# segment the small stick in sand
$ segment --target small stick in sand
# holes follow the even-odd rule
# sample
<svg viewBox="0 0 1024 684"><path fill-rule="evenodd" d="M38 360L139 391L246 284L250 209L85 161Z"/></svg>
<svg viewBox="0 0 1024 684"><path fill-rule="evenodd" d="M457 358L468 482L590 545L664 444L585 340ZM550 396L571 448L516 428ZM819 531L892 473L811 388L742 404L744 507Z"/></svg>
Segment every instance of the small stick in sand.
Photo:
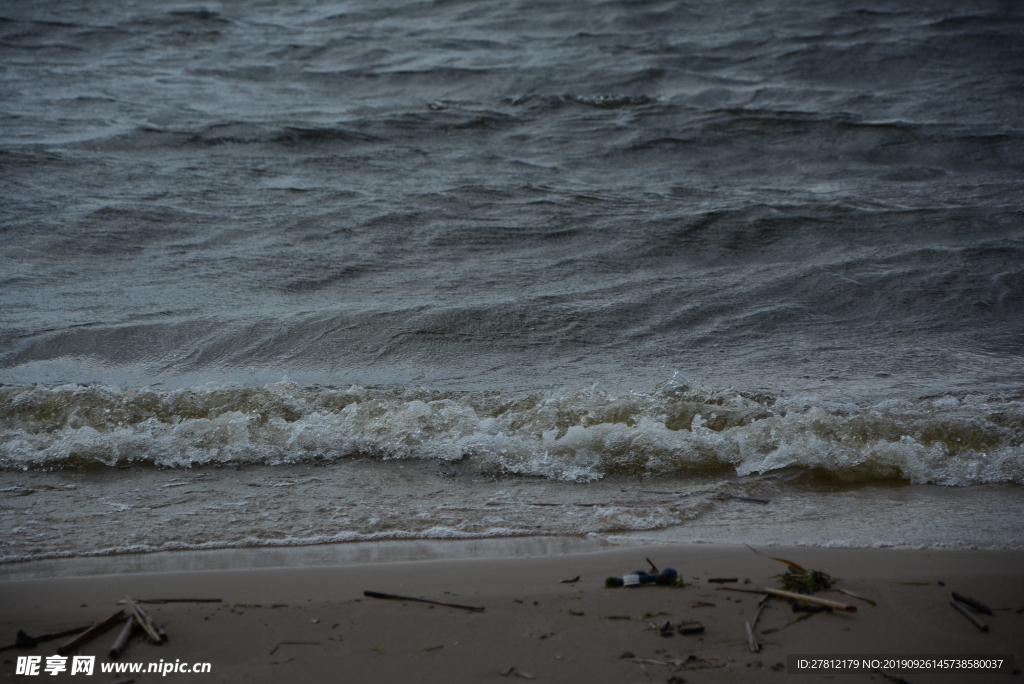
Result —
<svg viewBox="0 0 1024 684"><path fill-rule="evenodd" d="M151 617L134 602L130 598L126 597L127 606L140 626L147 634L152 641L157 644L168 640L166 633L153 621Z"/></svg>
<svg viewBox="0 0 1024 684"><path fill-rule="evenodd" d="M85 626L70 629L55 633L45 634L37 637L33 637L29 635L22 630L18 630L15 643L0 647L0 652L16 648L34 648L40 643L71 635L80 633L88 629L91 626Z"/></svg>
<svg viewBox="0 0 1024 684"><path fill-rule="evenodd" d="M161 598L157 599L139 599L134 602L137 604L155 604L178 603L222 603L222 598ZM118 605L126 604L124 600L118 602Z"/></svg>
<svg viewBox="0 0 1024 684"><path fill-rule="evenodd" d="M988 626L972 613L970 611L967 607L955 599L950 599L950 605L962 614L974 624L981 632L988 632Z"/></svg>
<svg viewBox="0 0 1024 684"><path fill-rule="evenodd" d="M137 623L134 616L128 619L127 623L119 635L117 639L111 648L108 655L111 660L118 660L127 647L130 639L137 627Z"/></svg>
<svg viewBox="0 0 1024 684"><path fill-rule="evenodd" d="M764 592L781 598L785 598L791 600L802 601L852 613L858 612L856 607L838 602L797 593L769 588L765 588Z"/></svg>
<svg viewBox="0 0 1024 684"><path fill-rule="evenodd" d="M274 648L270 651L268 655L272 655L283 645L320 645L320 642L304 641L283 641L274 646Z"/></svg>
<svg viewBox="0 0 1024 684"><path fill-rule="evenodd" d="M108 630L122 620L127 619L123 610L120 610L106 619L95 624L91 627L57 649L57 654L63 656Z"/></svg>
<svg viewBox="0 0 1024 684"><path fill-rule="evenodd" d="M704 633L704 625L698 621L682 621L677 624L677 631L681 634L686 635L699 634Z"/></svg>
<svg viewBox="0 0 1024 684"><path fill-rule="evenodd" d="M952 598L965 605L979 612L984 613L989 615L993 615L993 610L975 599L961 595L958 592L952 591Z"/></svg>
<svg viewBox="0 0 1024 684"><path fill-rule="evenodd" d="M411 601L456 608L476 612L481 612L486 609L482 607L474 607L456 604L442 602L426 599L384 593L371 591L364 591L363 595L367 597L390 600L394 600Z"/></svg>
<svg viewBox="0 0 1024 684"><path fill-rule="evenodd" d="M746 593L757 594L766 594L766 590L763 589L757 590L744 589L728 587L720 587L715 590L718 591L729 591Z"/></svg>
<svg viewBox="0 0 1024 684"><path fill-rule="evenodd" d="M754 634L752 624L746 621L745 625L748 641L749 648L752 653L756 653L760 651L760 646L757 641Z"/></svg>
<svg viewBox="0 0 1024 684"><path fill-rule="evenodd" d="M734 583L739 581L738 578L709 578L707 581L710 583Z"/></svg>
<svg viewBox="0 0 1024 684"><path fill-rule="evenodd" d="M766 594L759 604L759 607L754 619L751 623L751 629L755 628L760 616L760 615L764 608L767 604L771 596Z"/></svg>

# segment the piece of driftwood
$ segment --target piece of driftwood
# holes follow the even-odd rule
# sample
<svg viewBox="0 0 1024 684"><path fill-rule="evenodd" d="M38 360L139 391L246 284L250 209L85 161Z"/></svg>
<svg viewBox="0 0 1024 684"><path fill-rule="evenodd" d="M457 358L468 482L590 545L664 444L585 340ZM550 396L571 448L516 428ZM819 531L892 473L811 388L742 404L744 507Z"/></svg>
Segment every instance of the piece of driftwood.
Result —
<svg viewBox="0 0 1024 684"><path fill-rule="evenodd" d="M874 607L878 604L874 601L865 597L859 595L847 589L840 587L833 586L832 588L836 590L846 594L863 601Z"/></svg>
<svg viewBox="0 0 1024 684"><path fill-rule="evenodd" d="M759 603L758 611L755 615L755 617L751 623L751 629L755 628L759 619L760 615L764 608L767 604L771 596L766 594L762 600Z"/></svg>
<svg viewBox="0 0 1024 684"><path fill-rule="evenodd" d="M131 638L134 632L137 628L137 623L134 616L129 618L125 626L109 651L108 655L111 660L118 660L126 649Z"/></svg>
<svg viewBox="0 0 1024 684"><path fill-rule="evenodd" d="M389 600L397 600L418 602L455 608L477 612L485 611L485 607L475 607L437 601L426 599L384 593L371 591L364 591L363 595L367 597Z"/></svg>
<svg viewBox="0 0 1024 684"><path fill-rule="evenodd" d="M749 648L752 653L756 653L760 651L760 646L756 640L751 622L746 622L745 625Z"/></svg>
<svg viewBox="0 0 1024 684"><path fill-rule="evenodd" d="M852 613L857 612L857 607L846 604L803 594L770 588L765 588L764 592L778 597L793 600L802 601Z"/></svg>
<svg viewBox="0 0 1024 684"><path fill-rule="evenodd" d="M992 609L973 598L964 596L954 591L952 593L952 598L978 612L984 613L989 615L993 615Z"/></svg>
<svg viewBox="0 0 1024 684"><path fill-rule="evenodd" d="M962 614L976 626L981 632L988 632L988 626L970 611L966 606L955 599L950 599L950 605Z"/></svg>
<svg viewBox="0 0 1024 684"><path fill-rule="evenodd" d="M571 584L577 582L582 578L578 575L574 577L569 579L561 580L560 583L566 583Z"/></svg>
<svg viewBox="0 0 1024 684"><path fill-rule="evenodd" d="M160 598L156 599L139 599L135 600L135 604L155 604L178 603L222 603L222 598ZM117 605L125 604L125 601L121 600Z"/></svg>
<svg viewBox="0 0 1024 684"><path fill-rule="evenodd" d="M727 583L734 583L739 581L738 578L709 578L707 581L710 583L720 583L718 584Z"/></svg>
<svg viewBox="0 0 1024 684"><path fill-rule="evenodd" d="M268 655L272 655L283 645L320 645L320 642L304 641L283 641L275 645Z"/></svg>
<svg viewBox="0 0 1024 684"><path fill-rule="evenodd" d="M683 635L691 635L704 633L704 625L698 621L684 621L677 623L676 627L678 632Z"/></svg>
<svg viewBox="0 0 1024 684"><path fill-rule="evenodd" d="M126 597L127 606L140 626L146 633L152 642L158 644L168 640L167 635L157 623L140 607L133 601L130 598Z"/></svg>
<svg viewBox="0 0 1024 684"><path fill-rule="evenodd" d="M109 617L95 624L57 649L57 654L63 656L72 651L113 627L117 623L127 618L124 610L120 610Z"/></svg>
<svg viewBox="0 0 1024 684"><path fill-rule="evenodd" d="M36 637L32 637L22 630L18 630L15 643L0 647L0 652L16 648L23 648L28 649L35 648L38 644L75 634L88 630L90 626L83 626L61 631L59 632L46 634Z"/></svg>

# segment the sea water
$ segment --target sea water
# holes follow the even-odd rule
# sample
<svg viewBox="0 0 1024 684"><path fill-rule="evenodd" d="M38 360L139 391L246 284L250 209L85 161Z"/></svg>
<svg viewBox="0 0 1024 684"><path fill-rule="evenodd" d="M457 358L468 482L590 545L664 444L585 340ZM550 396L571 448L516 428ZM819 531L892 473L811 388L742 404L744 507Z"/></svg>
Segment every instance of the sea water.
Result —
<svg viewBox="0 0 1024 684"><path fill-rule="evenodd" d="M0 561L191 549L269 547L364 541L558 536L679 541L1024 548L1024 10L1006 2L818 2L539 1L49 2L9 0L0 17Z"/></svg>

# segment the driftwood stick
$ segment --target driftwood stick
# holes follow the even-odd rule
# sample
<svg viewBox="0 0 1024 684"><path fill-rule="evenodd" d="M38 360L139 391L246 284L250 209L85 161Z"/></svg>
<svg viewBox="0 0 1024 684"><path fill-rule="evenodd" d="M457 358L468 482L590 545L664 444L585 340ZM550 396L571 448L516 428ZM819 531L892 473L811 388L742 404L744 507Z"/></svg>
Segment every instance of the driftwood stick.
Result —
<svg viewBox="0 0 1024 684"><path fill-rule="evenodd" d="M760 651L760 646L757 641L754 634L752 625L749 621L745 623L749 649L752 653L756 653Z"/></svg>
<svg viewBox="0 0 1024 684"><path fill-rule="evenodd" d="M751 624L751 629L755 628L761 613L768 602L771 596L766 594L764 598L760 601L758 610Z"/></svg>
<svg viewBox="0 0 1024 684"><path fill-rule="evenodd" d="M134 616L129 619L111 648L108 655L111 660L118 660L122 654L126 649L131 638L137 627L137 623Z"/></svg>
<svg viewBox="0 0 1024 684"><path fill-rule="evenodd" d="M950 599L950 605L962 614L974 624L981 632L988 632L988 626L972 613L970 611L967 607L955 599Z"/></svg>
<svg viewBox="0 0 1024 684"><path fill-rule="evenodd" d="M838 602L797 593L769 588L765 588L764 592L784 599L803 601L809 603L825 606L836 610L840 610L853 613L857 612L857 607Z"/></svg>
<svg viewBox="0 0 1024 684"><path fill-rule="evenodd" d="M394 600L411 601L456 608L466 610L477 612L481 612L486 609L482 607L474 607L456 604L442 602L426 599L384 593L371 591L364 591L363 595L367 597L390 600Z"/></svg>
<svg viewBox="0 0 1024 684"><path fill-rule="evenodd" d="M33 648L40 643L80 633L90 628L90 626L84 626L47 634L36 637L32 637L20 629L17 635L15 643L0 647L0 652L16 648Z"/></svg>
<svg viewBox="0 0 1024 684"><path fill-rule="evenodd" d="M154 620L132 600L126 597L127 606L132 613L139 626L146 632L151 641L158 644L167 640L167 635Z"/></svg>
<svg viewBox="0 0 1024 684"><path fill-rule="evenodd" d="M141 599L135 600L135 604L155 604L178 603L222 603L222 598L160 598L156 599ZM118 605L126 604L124 600L118 602Z"/></svg>
<svg viewBox="0 0 1024 684"><path fill-rule="evenodd" d="M993 615L992 609L973 598L964 596L954 591L952 593L952 598L965 605L979 612L984 613L989 615Z"/></svg>
<svg viewBox="0 0 1024 684"><path fill-rule="evenodd" d="M106 631L122 620L127 619L123 610L120 610L106 619L97 623L57 649L57 654L62 656L67 654Z"/></svg>

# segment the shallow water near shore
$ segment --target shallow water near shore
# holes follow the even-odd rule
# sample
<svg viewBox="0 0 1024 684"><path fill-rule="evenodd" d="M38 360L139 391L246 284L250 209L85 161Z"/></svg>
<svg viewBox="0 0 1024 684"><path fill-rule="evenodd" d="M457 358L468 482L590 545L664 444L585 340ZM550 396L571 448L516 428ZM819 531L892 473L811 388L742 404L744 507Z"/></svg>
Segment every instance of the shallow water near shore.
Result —
<svg viewBox="0 0 1024 684"><path fill-rule="evenodd" d="M3 542L0 575L9 579L79 573L148 572L185 568L218 569L235 562L260 567L288 567L396 560L558 554L625 545L660 543L692 543L853 547L1024 549L1024 533L1016 522L1024 515L1019 486L989 485L956 488L919 485L848 485L732 477L645 480L615 477L584 484L515 477L501 478L438 470L436 464L359 461L328 466L276 466L190 471L145 469L13 474L3 495L5 519L13 534Z"/></svg>

